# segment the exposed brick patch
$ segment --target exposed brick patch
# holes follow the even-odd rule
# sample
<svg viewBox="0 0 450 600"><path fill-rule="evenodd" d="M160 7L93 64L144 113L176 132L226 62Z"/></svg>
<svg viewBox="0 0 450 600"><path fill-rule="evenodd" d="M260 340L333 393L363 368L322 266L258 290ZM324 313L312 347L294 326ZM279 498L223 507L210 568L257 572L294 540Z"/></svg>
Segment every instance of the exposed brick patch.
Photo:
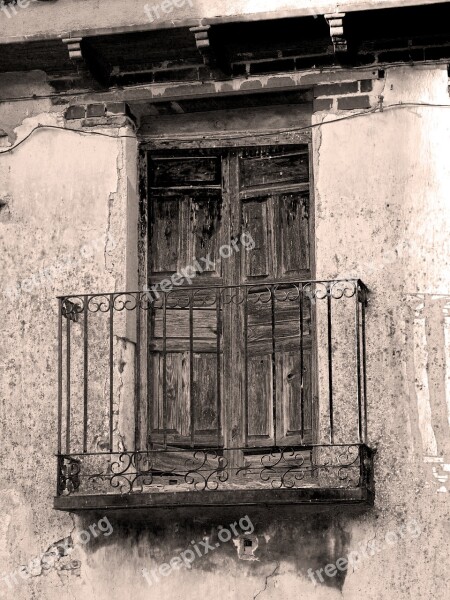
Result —
<svg viewBox="0 0 450 600"><path fill-rule="evenodd" d="M263 85L261 81L259 80L250 80L242 83L240 87L240 90L249 90L262 89Z"/></svg>
<svg viewBox="0 0 450 600"><path fill-rule="evenodd" d="M68 120L82 119L85 118L86 110L85 106L80 106L74 105L76 106L69 106L65 113L65 119Z"/></svg>
<svg viewBox="0 0 450 600"><path fill-rule="evenodd" d="M360 91L363 92L371 92L373 88L373 83L371 79L368 79L360 81Z"/></svg>
<svg viewBox="0 0 450 600"><path fill-rule="evenodd" d="M82 120L81 125L83 127L95 127L109 125L110 123L109 119L105 116L101 117L90 117L86 119Z"/></svg>
<svg viewBox="0 0 450 600"><path fill-rule="evenodd" d="M107 115L108 114L128 114L128 105L124 102L110 102L106 104Z"/></svg>
<svg viewBox="0 0 450 600"><path fill-rule="evenodd" d="M125 117L131 119L134 123L136 119L131 111L129 105L125 102L107 102L106 105L106 113L107 117Z"/></svg>
<svg viewBox="0 0 450 600"><path fill-rule="evenodd" d="M266 61L258 63L252 63L250 66L250 72L253 74L260 74L271 73L279 71L294 71L295 67L295 61L292 59L282 59L278 60Z"/></svg>
<svg viewBox="0 0 450 600"><path fill-rule="evenodd" d="M329 84L319 85L315 87L314 92L314 97L323 96L330 96L346 94L350 94L358 92L358 81L352 82L346 82L333 84Z"/></svg>
<svg viewBox="0 0 450 600"><path fill-rule="evenodd" d="M87 107L86 115L88 118L91 117L101 117L105 116L105 105L103 104L97 103L99 104L89 104Z"/></svg>
<svg viewBox="0 0 450 600"><path fill-rule="evenodd" d="M277 87L285 85L286 86L290 86L294 83L292 78L290 77L272 77L268 79L266 86L268 88Z"/></svg>
<svg viewBox="0 0 450 600"><path fill-rule="evenodd" d="M363 95L359 96L350 96L338 98L338 110L364 109L370 108L370 100L368 95Z"/></svg>
<svg viewBox="0 0 450 600"><path fill-rule="evenodd" d="M181 84L175 88L168 86L162 93L160 97L167 97L171 98L173 96L174 90L180 95L185 94L189 97L193 95L198 88L193 88L192 85L181 85ZM201 88L203 94L211 94L216 93L216 88L215 84L211 83L204 83ZM262 85L259 81L259 87L262 87Z"/></svg>
<svg viewBox="0 0 450 600"><path fill-rule="evenodd" d="M166 70L156 71L154 74L154 79L155 83L162 83L176 81L199 81L199 69L195 67L191 68L165 71Z"/></svg>
<svg viewBox="0 0 450 600"><path fill-rule="evenodd" d="M51 100L52 105L55 106L63 106L68 104L68 103L67 99L64 98L52 97Z"/></svg>
<svg viewBox="0 0 450 600"><path fill-rule="evenodd" d="M313 111L315 112L325 110L331 110L333 104L333 100L331 99L314 99L313 104Z"/></svg>

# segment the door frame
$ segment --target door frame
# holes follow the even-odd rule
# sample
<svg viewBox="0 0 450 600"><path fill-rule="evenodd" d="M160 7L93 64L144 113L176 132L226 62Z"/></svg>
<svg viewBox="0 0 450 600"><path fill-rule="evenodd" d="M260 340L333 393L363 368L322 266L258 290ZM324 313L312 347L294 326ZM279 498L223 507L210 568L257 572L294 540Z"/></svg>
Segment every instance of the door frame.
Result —
<svg viewBox="0 0 450 600"><path fill-rule="evenodd" d="M201 151L212 149L237 149L255 146L283 146L307 144L309 151L309 196L310 200L309 211L310 261L311 279L315 280L316 270L315 207L312 138L310 129L295 132L279 129L269 132L255 128L250 131L235 131L231 137L229 132L207 134L198 139L194 129L190 135L177 133L177 116L175 115L168 121L166 135L146 135L140 138L139 157L141 215L139 237L139 278L140 290L148 280L150 268L150 262L148 257L150 228L148 205L148 155L162 151L196 150ZM222 402L222 425L227 424L224 433L224 447L244 447L245 434L242 402L238 405L233 401L231 413L224 408L225 402ZM317 367L318 363L318 353L317 344L313 340L312 355L311 399L312 403L312 438L311 443L315 443L319 430L318 379ZM242 464L241 451L232 453L231 462L238 466ZM233 378L233 370L230 368L227 375L227 361L224 353L224 364L223 379ZM317 327L314 310L311 310L311 327L317 341ZM147 399L147 431L150 426L150 417L149 402ZM236 330L243 325L238 319L230 323ZM144 327L148 333L142 341L148 346L149 332L147 323ZM149 390L149 382L147 378L146 390ZM236 436L236 426L240 428Z"/></svg>

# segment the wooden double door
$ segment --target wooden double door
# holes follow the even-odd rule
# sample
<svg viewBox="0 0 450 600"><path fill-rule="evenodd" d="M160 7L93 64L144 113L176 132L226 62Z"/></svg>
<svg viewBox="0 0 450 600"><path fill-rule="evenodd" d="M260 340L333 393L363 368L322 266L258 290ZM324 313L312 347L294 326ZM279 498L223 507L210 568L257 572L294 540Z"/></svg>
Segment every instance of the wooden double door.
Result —
<svg viewBox="0 0 450 600"><path fill-rule="evenodd" d="M311 242L313 233L311 220L309 149L307 144L170 151L149 153L149 286L157 290L149 328L150 384L150 442L158 446L243 448L296 445L311 440L312 420L312 378L313 360L312 309L308 294L303 294L298 282L311 279Z"/></svg>

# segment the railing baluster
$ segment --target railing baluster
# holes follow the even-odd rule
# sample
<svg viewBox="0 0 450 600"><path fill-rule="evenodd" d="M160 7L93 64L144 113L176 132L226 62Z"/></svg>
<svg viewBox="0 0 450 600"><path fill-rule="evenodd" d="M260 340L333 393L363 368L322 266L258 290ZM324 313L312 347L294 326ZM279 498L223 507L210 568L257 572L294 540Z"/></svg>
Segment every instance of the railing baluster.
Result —
<svg viewBox="0 0 450 600"><path fill-rule="evenodd" d="M360 290L357 281L355 284L355 295L356 299L355 306L355 324L356 346L356 361L357 391L358 413L358 438L360 443L362 440L362 420L361 387L361 356L360 323Z"/></svg>
<svg viewBox="0 0 450 600"><path fill-rule="evenodd" d="M146 373L147 377L147 433L146 437L147 443L147 450L150 449L152 442L151 435L153 424L152 416L153 410L152 399L153 385L152 376L153 370L153 364L149 361L153 361L153 356L150 350L150 342L152 339L152 321L154 317L153 310L153 299L147 291L146 301L148 302L148 310L146 319L147 329L146 352L146 361L147 369Z"/></svg>
<svg viewBox="0 0 450 600"><path fill-rule="evenodd" d="M163 426L164 448L167 448L167 296L166 292L163 292Z"/></svg>
<svg viewBox="0 0 450 600"><path fill-rule="evenodd" d="M300 339L300 383L301 387L300 394L300 400L301 404L300 408L301 416L301 442L303 445L304 437L304 431L305 429L304 424L305 420L304 399L304 336L303 313L303 285L299 282L298 292L299 290L299 317L300 321L299 325Z"/></svg>
<svg viewBox="0 0 450 600"><path fill-rule="evenodd" d="M70 454L70 440L71 418L71 319L67 317L66 330L66 399L66 405L67 409L66 418L66 454Z"/></svg>
<svg viewBox="0 0 450 600"><path fill-rule="evenodd" d="M140 428L141 396L141 322L140 301L140 297L139 293L136 293L136 346L135 355L136 359L135 378L135 451L140 451L141 447L140 433L141 427Z"/></svg>
<svg viewBox="0 0 450 600"><path fill-rule="evenodd" d="M58 454L61 454L62 448L62 411L63 379L63 351L62 347L63 343L62 334L62 319L63 301L60 297L58 301L58 426L57 424L58 432Z"/></svg>
<svg viewBox="0 0 450 600"><path fill-rule="evenodd" d="M88 306L90 297L85 297L84 302L84 349L83 353L84 371L84 405L83 428L83 452L87 454L88 438L88 369L89 365L88 354Z"/></svg>
<svg viewBox="0 0 450 600"><path fill-rule="evenodd" d="M277 446L277 406L276 397L277 393L276 378L276 346L275 337L276 333L275 320L275 285L270 285L271 295L271 312L272 334L272 405L273 421L274 441L274 445Z"/></svg>
<svg viewBox="0 0 450 600"><path fill-rule="evenodd" d="M362 317L362 326L361 330L362 340L362 363L363 385L363 393L364 415L364 435L363 442L367 444L367 385L366 362L366 313L367 291L365 288L362 293L363 294L362 299L361 305Z"/></svg>
<svg viewBox="0 0 450 600"><path fill-rule="evenodd" d="M109 377L110 389L109 391L110 395L109 402L109 449L112 454L114 447L114 437L113 424L114 412L113 414L114 406L114 334L114 296L112 293L109 298L110 302L109 327Z"/></svg>
<svg viewBox="0 0 450 600"><path fill-rule="evenodd" d="M192 290L189 295L189 345L190 359L189 363L190 367L190 381L189 385L190 393L190 419L191 447L194 447L195 443L195 411L193 389L194 391L194 346L193 337L194 333L193 306L194 298Z"/></svg>
<svg viewBox="0 0 450 600"><path fill-rule="evenodd" d="M332 345L332 313L331 294L332 292L330 283L327 286L327 331L328 343L327 347L328 355L328 373L329 395L329 410L330 432L330 441L332 445L334 442L334 429L333 396L333 368Z"/></svg>
<svg viewBox="0 0 450 600"><path fill-rule="evenodd" d="M244 364L244 419L244 423L245 447L248 447L248 439L249 429L248 425L249 421L249 407L248 398L249 392L248 387L249 383L248 378L248 287L245 287L244 294Z"/></svg>
<svg viewBox="0 0 450 600"><path fill-rule="evenodd" d="M219 448L222 442L221 433L222 426L221 417L222 404L221 397L221 333L222 329L221 308L221 293L219 288L216 292L216 306L217 348L217 413L217 443Z"/></svg>

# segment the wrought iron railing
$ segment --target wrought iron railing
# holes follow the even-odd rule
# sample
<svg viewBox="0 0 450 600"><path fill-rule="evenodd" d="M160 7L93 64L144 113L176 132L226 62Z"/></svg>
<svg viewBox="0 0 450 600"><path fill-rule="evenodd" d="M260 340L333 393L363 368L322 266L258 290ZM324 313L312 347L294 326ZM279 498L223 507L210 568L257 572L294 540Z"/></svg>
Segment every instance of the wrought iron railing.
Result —
<svg viewBox="0 0 450 600"><path fill-rule="evenodd" d="M348 280L285 282L228 286L178 287L168 291L134 292L65 296L59 298L58 415L58 496L142 492L315 488L357 488L367 484L367 459L370 453L367 444L366 329L367 287L358 279Z"/></svg>

